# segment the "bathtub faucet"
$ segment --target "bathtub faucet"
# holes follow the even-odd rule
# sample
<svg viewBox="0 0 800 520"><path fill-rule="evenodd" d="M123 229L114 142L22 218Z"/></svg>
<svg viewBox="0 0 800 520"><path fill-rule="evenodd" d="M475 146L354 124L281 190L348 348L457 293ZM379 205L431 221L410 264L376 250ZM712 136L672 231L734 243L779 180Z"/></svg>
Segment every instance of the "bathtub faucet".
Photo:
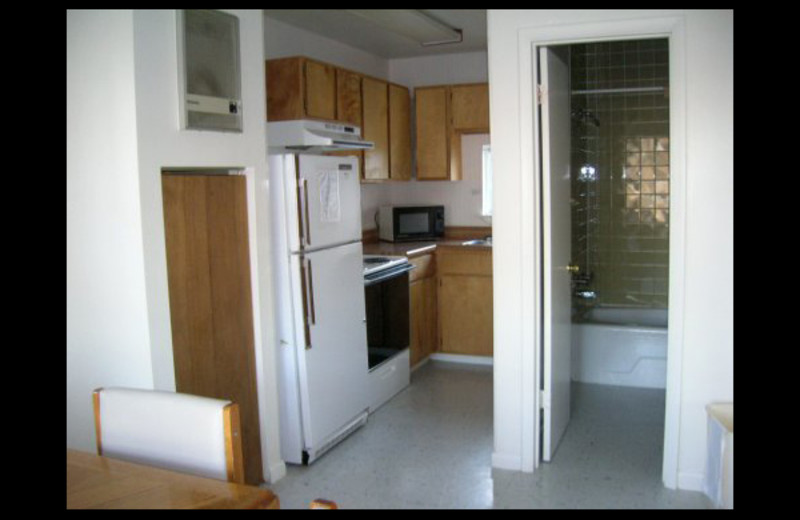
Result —
<svg viewBox="0 0 800 520"><path fill-rule="evenodd" d="M594 300L598 297L595 291L585 290L578 290L573 293L575 297L585 300Z"/></svg>

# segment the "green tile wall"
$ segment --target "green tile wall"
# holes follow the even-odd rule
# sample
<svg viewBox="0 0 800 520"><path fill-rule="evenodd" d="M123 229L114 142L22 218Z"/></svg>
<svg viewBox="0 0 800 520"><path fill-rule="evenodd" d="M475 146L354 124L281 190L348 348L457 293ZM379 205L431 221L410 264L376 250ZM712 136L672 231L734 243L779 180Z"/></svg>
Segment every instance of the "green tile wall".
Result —
<svg viewBox="0 0 800 520"><path fill-rule="evenodd" d="M668 41L664 39L570 45L572 104L573 226L572 247L573 261L593 276L587 289L597 292L596 304L664 308L668 305L669 173L669 116ZM575 94L575 91L621 89L654 89L661 89L655 92ZM596 170L596 181L579 180L581 166L591 164ZM575 117L581 109L591 117Z"/></svg>

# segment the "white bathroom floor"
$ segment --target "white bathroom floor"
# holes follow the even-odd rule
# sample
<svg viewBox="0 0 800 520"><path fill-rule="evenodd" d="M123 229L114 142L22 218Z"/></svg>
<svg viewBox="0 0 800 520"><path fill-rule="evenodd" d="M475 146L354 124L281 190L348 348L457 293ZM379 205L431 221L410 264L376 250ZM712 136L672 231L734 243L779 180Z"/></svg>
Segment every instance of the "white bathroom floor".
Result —
<svg viewBox="0 0 800 520"><path fill-rule="evenodd" d="M534 475L491 469L492 435L492 368L430 362L411 374L412 385L371 415L367 424L310 466L288 466L287 476L269 487L278 495L283 509L306 509L313 498L333 499L341 509L580 508L705 508L710 505L702 493L668 490L661 484L661 447L663 440L664 391L573 383L573 417L552 463L543 463Z"/></svg>

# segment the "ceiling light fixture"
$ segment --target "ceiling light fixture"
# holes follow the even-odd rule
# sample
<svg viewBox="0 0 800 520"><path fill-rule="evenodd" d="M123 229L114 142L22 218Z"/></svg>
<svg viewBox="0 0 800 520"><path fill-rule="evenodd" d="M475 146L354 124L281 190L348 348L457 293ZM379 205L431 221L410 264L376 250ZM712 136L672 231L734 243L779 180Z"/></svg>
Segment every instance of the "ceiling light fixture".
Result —
<svg viewBox="0 0 800 520"><path fill-rule="evenodd" d="M377 9L375 10L346 10L352 14L367 19L391 31L409 38L424 46L430 46L463 42L462 30L453 28L437 20L421 10L405 9L391 9L383 10Z"/></svg>

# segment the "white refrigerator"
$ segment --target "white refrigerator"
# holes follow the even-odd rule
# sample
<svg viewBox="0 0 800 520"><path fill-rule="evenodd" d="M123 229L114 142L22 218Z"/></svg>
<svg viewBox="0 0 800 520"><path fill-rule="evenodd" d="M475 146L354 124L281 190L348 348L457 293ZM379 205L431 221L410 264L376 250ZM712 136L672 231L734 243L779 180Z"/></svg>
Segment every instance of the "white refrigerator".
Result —
<svg viewBox="0 0 800 520"><path fill-rule="evenodd" d="M369 403L367 388L368 366L361 233L360 184L357 158L351 157L282 154L269 156L270 182L272 205L274 280L277 298L278 357L281 445L283 459L290 463L310 463L366 422Z"/></svg>

